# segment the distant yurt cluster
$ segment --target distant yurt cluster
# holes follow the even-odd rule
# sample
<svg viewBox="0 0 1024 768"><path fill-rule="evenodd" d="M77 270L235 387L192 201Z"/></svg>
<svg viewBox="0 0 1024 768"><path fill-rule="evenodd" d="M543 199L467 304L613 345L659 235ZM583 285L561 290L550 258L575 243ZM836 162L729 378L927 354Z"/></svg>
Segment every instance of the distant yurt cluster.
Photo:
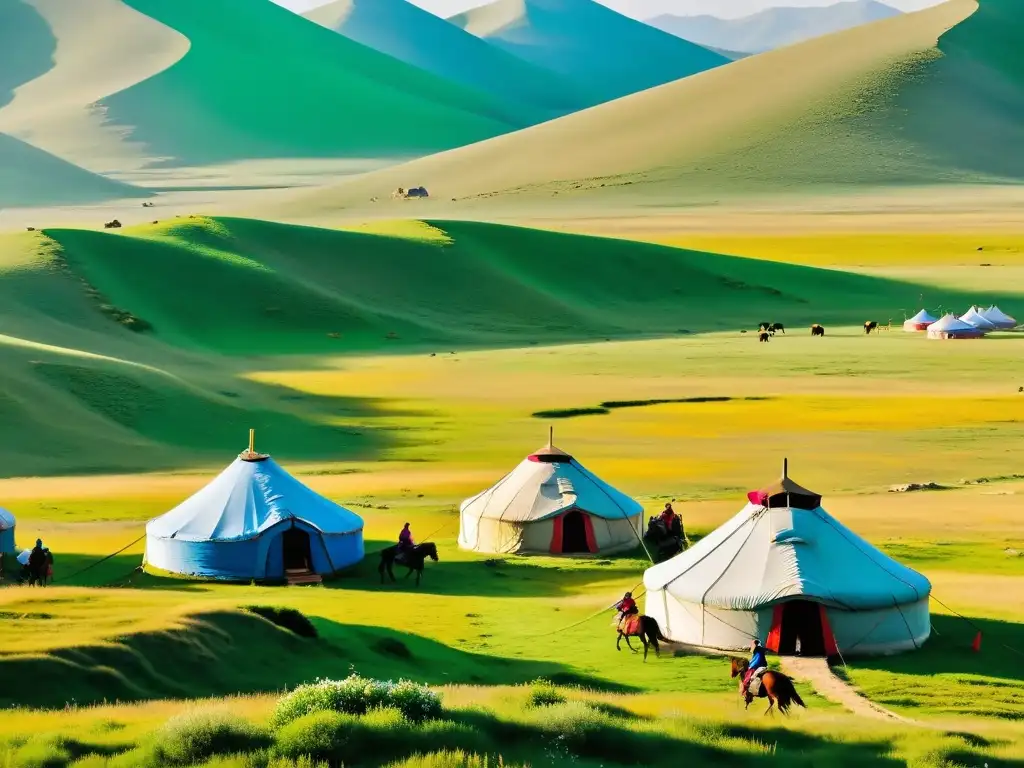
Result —
<svg viewBox="0 0 1024 768"><path fill-rule="evenodd" d="M459 547L472 551L504 554L546 553L558 555L613 553L636 547L642 538L643 506L589 471L570 454L554 446L550 438L548 444L531 454L492 487L463 502L460 509Z"/></svg>
<svg viewBox="0 0 1024 768"><path fill-rule="evenodd" d="M321 496L290 475L268 455L255 452L252 431L248 449L207 485L169 512L147 523L145 565L169 573L216 580L241 581L311 580L338 572L364 559L363 520L353 512Z"/></svg>
<svg viewBox="0 0 1024 768"><path fill-rule="evenodd" d="M931 585L925 577L891 559L824 511L821 496L789 479L787 467L781 481L748 494L747 503L738 514L683 553L646 571L644 581L647 590L645 613L657 619L665 635L674 642L734 652L746 648L755 637L776 653L821 656L889 653L918 648L930 635L929 600Z"/></svg>
<svg viewBox="0 0 1024 768"><path fill-rule="evenodd" d="M973 306L960 317L950 312L938 319L923 309L903 323L904 332L926 332L927 338L939 340L970 339L978 339L993 331L1010 330L1017 327L1017 321L994 305L986 309Z"/></svg>

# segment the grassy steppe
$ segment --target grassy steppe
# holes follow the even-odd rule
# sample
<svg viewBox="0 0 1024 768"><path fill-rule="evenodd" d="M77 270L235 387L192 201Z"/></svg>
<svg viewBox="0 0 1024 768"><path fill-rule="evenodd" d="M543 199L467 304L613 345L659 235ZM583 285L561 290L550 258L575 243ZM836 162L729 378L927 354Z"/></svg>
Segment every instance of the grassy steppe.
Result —
<svg viewBox="0 0 1024 768"><path fill-rule="evenodd" d="M380 398L390 383L344 391L306 391L306 381L252 374L284 368L334 368L331 356L417 351L425 374L451 376L453 351L491 346L528 347L583 340L683 336L729 329L731 337L688 344L634 348L642 357L623 364L671 371L693 352L705 367L723 353L740 371L753 363L769 376L775 354L736 332L770 319L798 328L819 321L834 326L901 316L927 294L930 305L966 307L975 302L998 301L1008 313L1017 311L1013 284L1002 284L1002 294L934 288L926 284L629 242L467 222L376 224L344 232L237 219L181 218L113 234L64 228L5 236L0 242L0 282L4 395L0 405L8 426L0 440L6 475L163 469L217 461L223 446L248 426L260 427L294 460L368 460L408 456L403 447L416 444L404 428L391 424L396 407ZM556 396L548 383L516 416L558 408L592 407L607 399L638 399L641 387ZM794 340L810 367L825 349L844 355L876 354L849 338L816 345ZM595 354L585 348L560 352L567 374ZM906 352L903 346L884 346L885 362L864 360L867 370L881 370ZM758 405L778 415L799 405L786 400ZM432 408L413 405L406 415L429 422ZM920 418L931 424L946 405L937 405ZM755 403L720 405L747 414ZM280 355L314 355L299 362L281 362ZM530 367L547 357L523 352ZM917 345L925 358L945 353ZM763 395L761 384L736 388ZM413 369L392 374L400 381Z"/></svg>

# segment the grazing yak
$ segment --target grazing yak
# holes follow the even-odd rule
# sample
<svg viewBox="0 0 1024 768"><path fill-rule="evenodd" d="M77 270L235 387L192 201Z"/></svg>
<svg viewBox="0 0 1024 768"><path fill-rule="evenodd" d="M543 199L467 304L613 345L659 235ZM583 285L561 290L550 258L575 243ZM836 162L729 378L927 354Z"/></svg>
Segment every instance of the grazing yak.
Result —
<svg viewBox="0 0 1024 768"><path fill-rule="evenodd" d="M771 334L767 332L759 332L759 342L766 342L770 341Z"/></svg>
<svg viewBox="0 0 1024 768"><path fill-rule="evenodd" d="M878 328L878 321L868 321L864 323L864 330L865 334L869 334Z"/></svg>
<svg viewBox="0 0 1024 768"><path fill-rule="evenodd" d="M779 332L785 334L785 326L781 323L763 323L765 322L759 324L759 332L765 332L773 335Z"/></svg>
<svg viewBox="0 0 1024 768"><path fill-rule="evenodd" d="M121 228L122 226L121 222L115 218L114 220L107 222L103 225L105 229L110 229Z"/></svg>
<svg viewBox="0 0 1024 768"><path fill-rule="evenodd" d="M819 324L815 324L811 326L811 333L812 337L823 337L825 334L825 330L823 326Z"/></svg>

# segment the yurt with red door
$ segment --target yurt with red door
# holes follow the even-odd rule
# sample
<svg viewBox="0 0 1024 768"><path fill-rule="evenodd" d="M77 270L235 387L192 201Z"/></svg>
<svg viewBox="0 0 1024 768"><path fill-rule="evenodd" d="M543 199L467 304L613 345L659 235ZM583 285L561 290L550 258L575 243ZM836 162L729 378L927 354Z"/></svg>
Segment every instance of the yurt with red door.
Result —
<svg viewBox="0 0 1024 768"><path fill-rule="evenodd" d="M647 590L645 613L657 619L664 634L675 642L731 651L744 650L755 637L769 649L779 654L832 655L884 654L919 648L930 635L929 598L931 587L927 578L893 560L846 527L823 508L821 496L795 483L785 470L781 481L748 494L748 504L735 516L682 554L646 570L644 581Z"/></svg>
<svg viewBox="0 0 1024 768"><path fill-rule="evenodd" d="M923 309L915 315L904 322L903 326L903 330L907 332L918 332L926 330L932 324L939 320Z"/></svg>
<svg viewBox="0 0 1024 768"><path fill-rule="evenodd" d="M638 545L642 533L643 509L639 503L611 486L589 471L572 456L550 443L529 455L514 469L490 488L461 504L459 544L461 548L479 552L510 554L542 553L560 555L589 554L607 554L630 549Z"/></svg>

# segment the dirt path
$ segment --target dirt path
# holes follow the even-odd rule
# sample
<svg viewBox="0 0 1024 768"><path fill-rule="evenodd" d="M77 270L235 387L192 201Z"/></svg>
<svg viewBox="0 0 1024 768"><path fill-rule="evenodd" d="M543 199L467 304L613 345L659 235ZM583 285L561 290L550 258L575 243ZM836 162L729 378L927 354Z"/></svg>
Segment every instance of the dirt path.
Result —
<svg viewBox="0 0 1024 768"><path fill-rule="evenodd" d="M783 671L800 681L810 683L818 693L833 702L843 706L854 714L895 723L918 725L916 721L904 717L873 703L857 693L855 689L844 682L833 674L826 660L821 658L781 657Z"/></svg>

